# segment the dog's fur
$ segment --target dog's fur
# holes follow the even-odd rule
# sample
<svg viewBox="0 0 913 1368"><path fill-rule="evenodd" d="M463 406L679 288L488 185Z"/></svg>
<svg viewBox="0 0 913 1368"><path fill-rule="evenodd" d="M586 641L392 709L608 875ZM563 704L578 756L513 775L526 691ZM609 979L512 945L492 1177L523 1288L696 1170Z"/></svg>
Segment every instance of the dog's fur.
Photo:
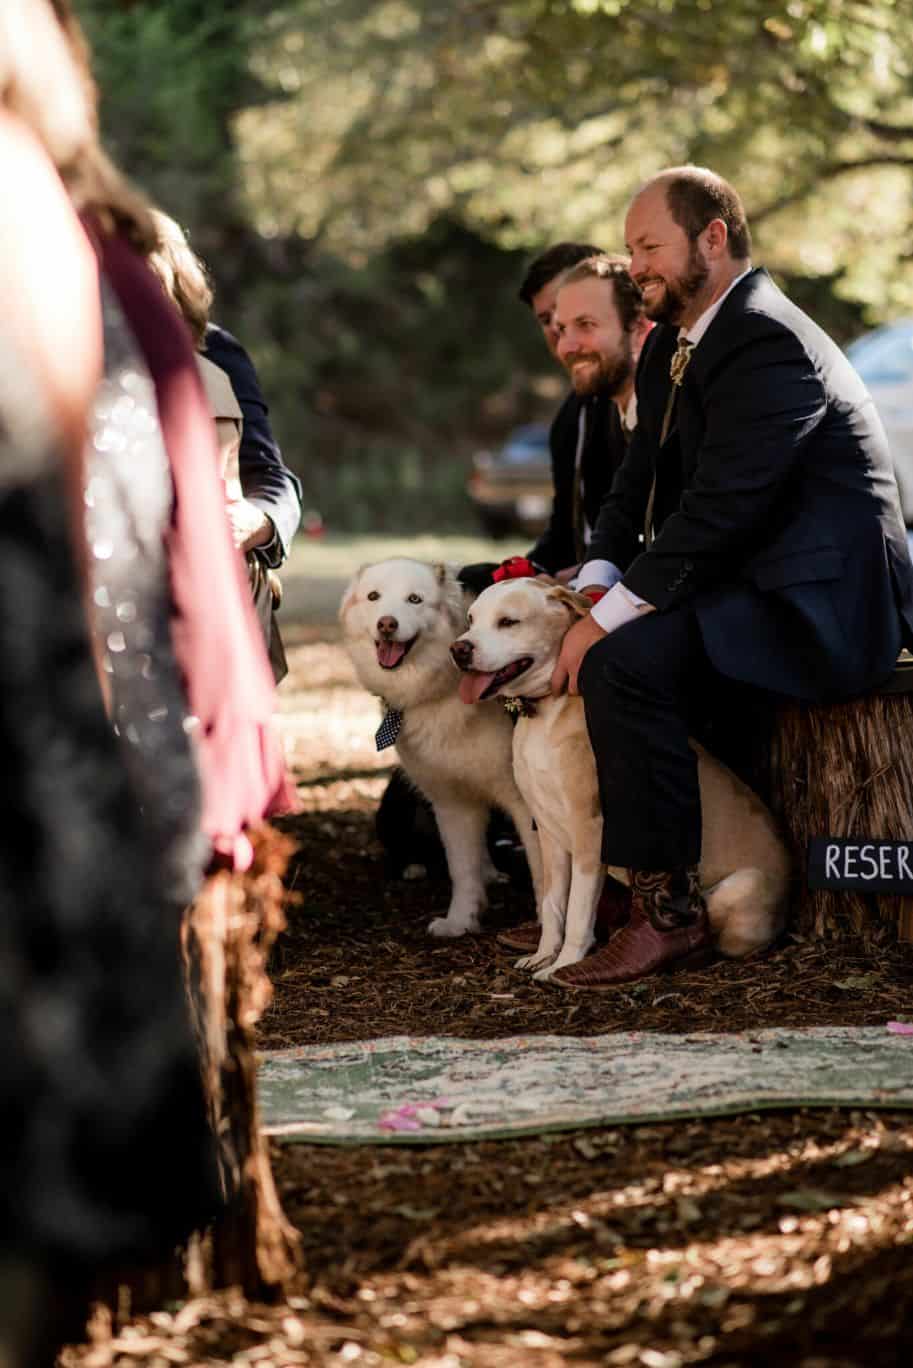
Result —
<svg viewBox="0 0 913 1368"><path fill-rule="evenodd" d="M537 978L547 978L558 968L582 959L592 947L596 909L606 872L601 863L602 820L595 765L586 729L582 698L549 695L550 680L565 632L592 607L588 598L543 580L524 579L499 583L485 590L471 606L468 629L459 640L471 644L470 678L461 691L465 700L494 693L535 699L535 715L520 718L514 733L514 768L517 782L533 813L540 834L544 871L541 942L536 953L519 961L519 966L537 969ZM691 742L698 756L703 824L701 875L711 926L721 953L738 958L770 945L784 926L790 875L789 857L769 811L753 792L695 742ZM509 682L492 689L491 677L517 661L530 663ZM613 868L609 872L628 883L628 871Z"/></svg>
<svg viewBox="0 0 913 1368"><path fill-rule="evenodd" d="M466 626L466 603L461 585L447 566L398 557L360 568L346 592L339 612L345 643L361 685L404 715L397 743L398 758L409 779L430 799L445 849L453 894L446 916L434 919L427 929L436 936L454 937L478 929L486 903L485 882L496 875L484 845L490 807L498 806L510 815L522 840L537 891L541 884L539 846L529 811L512 776L512 726L500 702L466 709L458 695L460 677L448 653L451 640Z"/></svg>

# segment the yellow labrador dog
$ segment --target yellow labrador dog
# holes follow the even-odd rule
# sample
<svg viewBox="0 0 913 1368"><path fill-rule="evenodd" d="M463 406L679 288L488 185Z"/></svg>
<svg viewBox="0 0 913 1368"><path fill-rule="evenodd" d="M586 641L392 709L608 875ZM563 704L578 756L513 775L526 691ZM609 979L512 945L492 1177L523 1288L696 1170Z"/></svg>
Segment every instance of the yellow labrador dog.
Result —
<svg viewBox="0 0 913 1368"><path fill-rule="evenodd" d="M537 893L541 886L539 844L528 808L515 782L512 765L512 726L499 701L467 710L458 694L460 679L448 652L454 636L466 626L466 603L462 587L447 566L399 557L360 568L346 591L339 611L345 645L362 686L386 704L385 725L392 727L401 767L431 803L445 850L453 895L446 915L433 919L427 928L432 935L452 938L478 929L487 902L485 883L496 875L487 855L485 836L491 806L498 806L511 817L522 840Z"/></svg>
<svg viewBox="0 0 913 1368"><path fill-rule="evenodd" d="M589 599L544 580L526 579L499 583L485 590L471 606L468 629L454 644L453 657L465 674L460 696L470 704L499 695L521 699L524 712L514 730L513 756L515 777L539 828L544 871L539 950L517 962L520 967L534 968L540 980L585 956L592 946L596 909L606 874L600 860L602 825L596 771L586 728L582 698L549 694L550 680L564 635L572 623L591 609ZM738 958L769 945L784 927L790 876L789 856L768 810L753 792L695 742L698 757L703 823L701 875L711 926L720 952ZM609 872L627 884L627 871L613 868Z"/></svg>

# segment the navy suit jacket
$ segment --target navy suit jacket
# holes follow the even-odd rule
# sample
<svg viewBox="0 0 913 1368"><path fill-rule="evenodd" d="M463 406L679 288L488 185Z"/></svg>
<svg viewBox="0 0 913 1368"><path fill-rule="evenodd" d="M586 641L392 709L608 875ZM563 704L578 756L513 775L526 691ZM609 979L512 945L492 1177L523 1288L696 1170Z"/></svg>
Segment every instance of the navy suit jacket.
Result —
<svg viewBox="0 0 913 1368"><path fill-rule="evenodd" d="M660 446L662 420L671 386L669 368L678 329L660 325L649 334L637 373L638 427L600 515L589 553L622 567L626 586L661 611L691 603L711 660L720 673L781 694L811 700L853 696L887 679L901 646L913 641L913 574L887 440L870 395L836 343L783 295L764 271L755 269L731 291L690 358L666 441ZM653 545L643 547L644 518L655 471Z"/></svg>
<svg viewBox="0 0 913 1368"><path fill-rule="evenodd" d="M203 354L227 374L243 415L243 423L239 456L239 476L244 497L263 511L272 521L276 534L273 542L256 549L269 566L278 568L287 556L301 517L301 486L299 480L286 466L269 424L268 411L251 358L234 336L220 327L210 324L206 330Z"/></svg>
<svg viewBox="0 0 913 1368"><path fill-rule="evenodd" d="M554 494L550 522L529 554L529 559L553 574L578 562L574 531L574 499L579 417L582 403L586 405L586 425L581 467L583 490L583 510L588 527L594 528L604 499L627 450L617 406L607 395L598 395L582 400L571 390L556 415L551 426L549 437Z"/></svg>

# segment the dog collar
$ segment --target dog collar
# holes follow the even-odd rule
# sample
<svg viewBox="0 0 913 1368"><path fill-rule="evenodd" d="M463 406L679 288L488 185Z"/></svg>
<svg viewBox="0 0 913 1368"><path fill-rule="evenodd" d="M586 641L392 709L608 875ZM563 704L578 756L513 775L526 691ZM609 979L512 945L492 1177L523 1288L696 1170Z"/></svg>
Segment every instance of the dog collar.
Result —
<svg viewBox="0 0 913 1368"><path fill-rule="evenodd" d="M521 717L533 717L537 715L537 709L535 705L535 700L521 696L504 696L502 701L505 712L515 720Z"/></svg>

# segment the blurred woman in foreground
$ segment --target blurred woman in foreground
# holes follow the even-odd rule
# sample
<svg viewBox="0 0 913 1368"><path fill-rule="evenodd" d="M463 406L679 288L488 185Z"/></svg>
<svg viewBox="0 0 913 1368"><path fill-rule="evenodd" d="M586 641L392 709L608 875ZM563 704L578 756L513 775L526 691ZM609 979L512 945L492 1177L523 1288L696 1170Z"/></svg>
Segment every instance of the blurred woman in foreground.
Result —
<svg viewBox="0 0 913 1368"><path fill-rule="evenodd" d="M0 1359L10 1364L50 1364L61 1341L80 1332L92 1279L108 1265L163 1253L212 1214L216 1204L216 1179L196 1049L189 1030L178 952L178 916L156 843L104 707L87 630L82 458L87 424L101 375L102 331L96 261L54 168L71 174L94 135L84 90L44 0L5 0L0 10L0 165L8 192L0 205L0 277L4 306L0 329L0 766L6 780L0 793L0 1272Z"/></svg>
<svg viewBox="0 0 913 1368"><path fill-rule="evenodd" d="M150 377L173 491L165 526L171 639L187 702L186 728L193 737L202 781L202 828L220 862L242 868L251 859L245 831L270 813L289 810L295 803L273 722L274 692L270 670L244 581L242 560L235 554L225 517L213 426L187 332L143 260L154 248L157 233L147 204L113 167L98 141L96 98L86 47L67 0L53 0L53 8L80 69L83 87L91 101L93 136L62 174L97 253L102 280L109 289L103 300L109 333L117 333L129 352L127 372L135 372L138 360ZM118 480L117 499L130 500L134 491ZM117 665L108 646L110 673L117 683ZM135 507L128 517L144 517L143 507ZM119 362L125 360L123 346L117 345Z"/></svg>

